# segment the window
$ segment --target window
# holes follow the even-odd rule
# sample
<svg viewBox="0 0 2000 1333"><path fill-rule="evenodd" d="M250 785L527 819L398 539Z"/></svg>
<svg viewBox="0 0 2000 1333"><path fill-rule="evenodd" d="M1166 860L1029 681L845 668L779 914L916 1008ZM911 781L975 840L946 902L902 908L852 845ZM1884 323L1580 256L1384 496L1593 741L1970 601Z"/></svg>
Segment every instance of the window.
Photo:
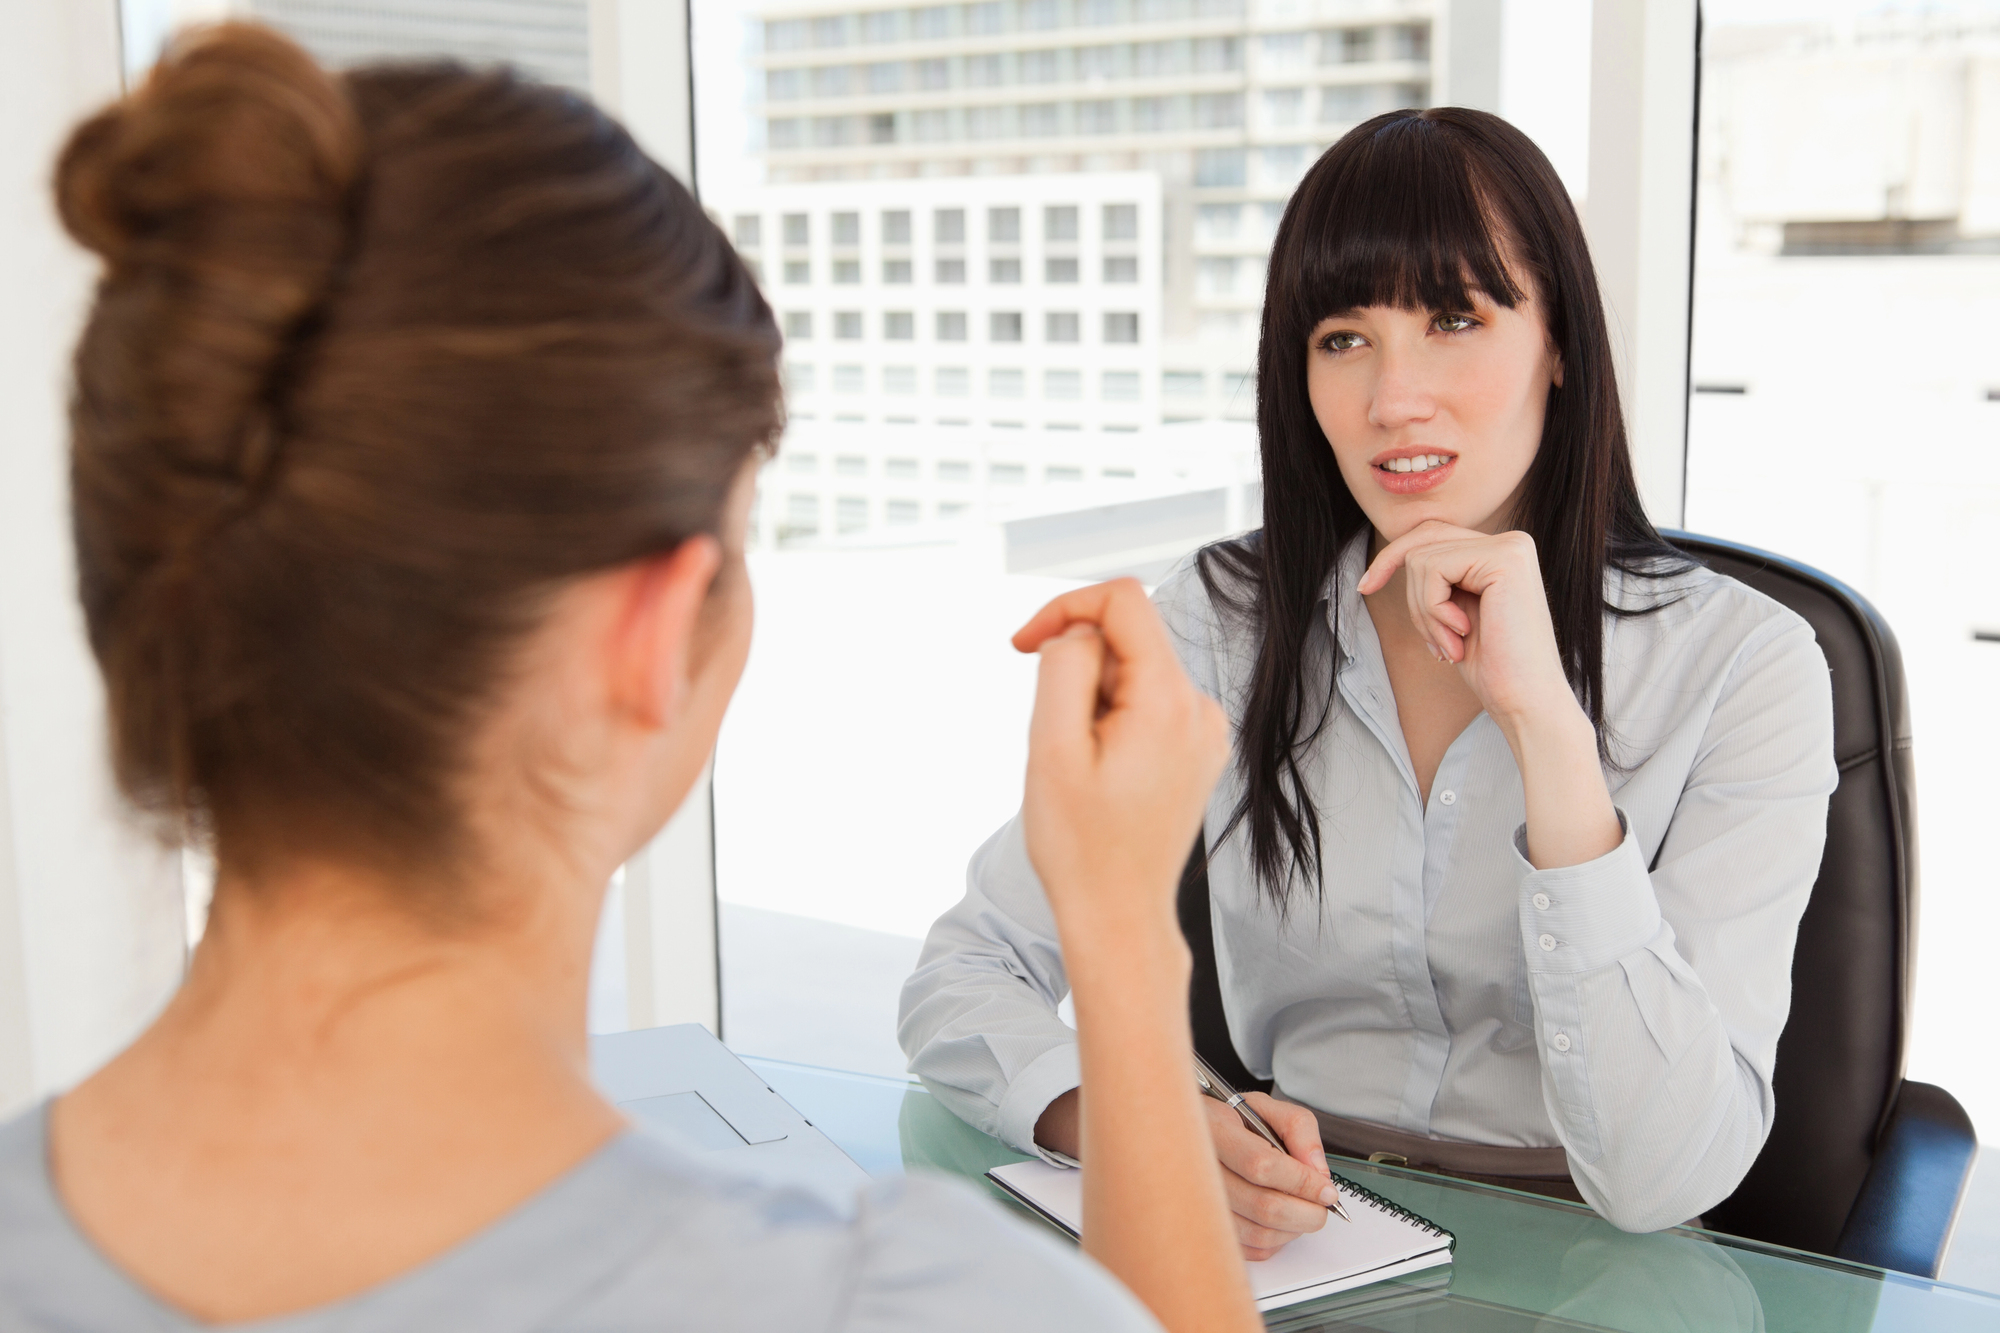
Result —
<svg viewBox="0 0 2000 1333"><path fill-rule="evenodd" d="M1077 135L1110 135L1117 131L1116 103L1106 100L1077 102L1074 111L1074 128Z"/></svg>
<svg viewBox="0 0 2000 1333"><path fill-rule="evenodd" d="M865 371L863 366L849 364L833 366L833 389L836 394L857 395L865 392Z"/></svg>
<svg viewBox="0 0 2000 1333"><path fill-rule="evenodd" d="M912 234L911 221L911 214L909 210L892 210L883 212L881 216L882 239L883 245L906 245L910 243Z"/></svg>
<svg viewBox="0 0 2000 1333"><path fill-rule="evenodd" d="M961 258L938 258L935 263L935 281L941 285L963 285L966 280L966 270L965 261Z"/></svg>
<svg viewBox="0 0 2000 1333"><path fill-rule="evenodd" d="M936 508L940 521L946 521L961 518L971 513L971 506L963 502L941 501Z"/></svg>
<svg viewBox="0 0 2000 1333"><path fill-rule="evenodd" d="M1045 481L1052 483L1079 482L1083 480L1083 468L1071 465L1048 465L1044 471Z"/></svg>
<svg viewBox="0 0 2000 1333"><path fill-rule="evenodd" d="M761 216L757 214L736 214L733 225L734 244L740 249L757 248L761 243Z"/></svg>
<svg viewBox="0 0 2000 1333"><path fill-rule="evenodd" d="M1112 344L1136 344L1139 340L1139 318L1136 312L1106 312L1103 317L1104 342Z"/></svg>
<svg viewBox="0 0 2000 1333"><path fill-rule="evenodd" d="M858 285L861 281L861 266L859 260L835 260L833 264L833 280L836 285Z"/></svg>
<svg viewBox="0 0 2000 1333"><path fill-rule="evenodd" d="M912 36L919 40L934 40L951 36L951 16L953 12L951 7L940 5L910 10Z"/></svg>
<svg viewBox="0 0 2000 1333"><path fill-rule="evenodd" d="M1018 243L1020 239L1020 209L1016 207L995 207L988 210L987 238L989 243L1004 244Z"/></svg>
<svg viewBox="0 0 2000 1333"><path fill-rule="evenodd" d="M836 528L839 533L850 533L864 530L868 527L869 503L866 497L842 496L836 499Z"/></svg>
<svg viewBox="0 0 2000 1333"><path fill-rule="evenodd" d="M1129 284L1138 282L1138 262L1135 256L1106 256L1103 262L1103 280L1109 284Z"/></svg>
<svg viewBox="0 0 2000 1333"><path fill-rule="evenodd" d="M816 494L794 494L787 496L784 528L791 534L799 536L817 536L820 526L820 499Z"/></svg>
<svg viewBox="0 0 2000 1333"><path fill-rule="evenodd" d="M794 453L788 456L788 468L791 473L799 475L813 475L817 473L818 467L818 457L812 454Z"/></svg>
<svg viewBox="0 0 2000 1333"><path fill-rule="evenodd" d="M834 461L834 475L844 477L865 477L868 472L866 456L856 455L837 455Z"/></svg>
<svg viewBox="0 0 2000 1333"><path fill-rule="evenodd" d="M1174 398L1199 398L1206 395L1206 377L1202 371L1169 370L1162 373L1162 396Z"/></svg>
<svg viewBox="0 0 2000 1333"><path fill-rule="evenodd" d="M1373 58L1374 38L1373 29L1356 27L1328 31L1321 33L1320 64L1363 63Z"/></svg>
<svg viewBox="0 0 2000 1333"><path fill-rule="evenodd" d="M809 244L810 235L809 224L809 215L802 213L788 213L783 216L784 243L788 246L804 246Z"/></svg>
<svg viewBox="0 0 2000 1333"><path fill-rule="evenodd" d="M914 524L921 521L921 506L918 501L909 499L889 499L885 507L885 519L888 524L897 526Z"/></svg>
<svg viewBox="0 0 2000 1333"><path fill-rule="evenodd" d="M784 282L789 285L804 285L810 283L810 262L803 260L785 260L784 265Z"/></svg>
<svg viewBox="0 0 2000 1333"><path fill-rule="evenodd" d="M914 338L915 321L913 312L901 311L890 311L883 314L883 336L885 340L896 341L908 341Z"/></svg>
<svg viewBox="0 0 2000 1333"><path fill-rule="evenodd" d="M884 366L882 372L882 385L884 394L894 396L915 396L918 392L918 374L915 366Z"/></svg>
<svg viewBox="0 0 2000 1333"><path fill-rule="evenodd" d="M1078 260L1073 257L1050 257L1045 260L1044 282L1054 284L1076 284L1079 279L1079 269Z"/></svg>
<svg viewBox="0 0 2000 1333"><path fill-rule="evenodd" d="M1046 312L1045 317L1045 341L1052 343L1076 343L1080 341L1080 315L1075 312Z"/></svg>
<svg viewBox="0 0 2000 1333"><path fill-rule="evenodd" d="M1307 32L1265 33L1260 39L1259 64L1264 71L1270 72L1303 69L1307 64Z"/></svg>
<svg viewBox="0 0 2000 1333"><path fill-rule="evenodd" d="M989 317L989 341L996 343L1017 343L1022 341L1022 316L1020 312L990 312Z"/></svg>
<svg viewBox="0 0 2000 1333"><path fill-rule="evenodd" d="M1284 89L1267 90L1263 93L1264 117L1269 124L1276 128L1298 127L1304 123L1304 88L1289 88Z"/></svg>
<svg viewBox="0 0 2000 1333"><path fill-rule="evenodd" d="M1075 205L1047 206L1044 210L1044 240L1050 242L1073 242L1079 238L1078 209Z"/></svg>
<svg viewBox="0 0 2000 1333"><path fill-rule="evenodd" d="M839 311L834 314L835 338L842 340L860 340L863 336L863 314L858 311Z"/></svg>
<svg viewBox="0 0 2000 1333"><path fill-rule="evenodd" d="M972 466L969 462L953 460L940 460L937 465L937 477L940 482L953 483L969 483L972 479Z"/></svg>
<svg viewBox="0 0 2000 1333"><path fill-rule="evenodd" d="M989 480L995 483L1005 485L1017 485L1026 483L1027 472L1025 465L1016 463L996 463L988 465Z"/></svg>
<svg viewBox="0 0 2000 1333"><path fill-rule="evenodd" d="M895 41L899 35L898 28L902 13L893 9L861 14L862 42L878 44Z"/></svg>
<svg viewBox="0 0 2000 1333"><path fill-rule="evenodd" d="M996 257L989 260L989 279L990 283L1007 285L1021 283L1021 261L1017 258L1000 258Z"/></svg>
<svg viewBox="0 0 2000 1333"><path fill-rule="evenodd" d="M791 341L803 341L812 339L813 318L811 311L786 311L783 317L784 336Z"/></svg>
<svg viewBox="0 0 2000 1333"><path fill-rule="evenodd" d="M967 314L961 311L939 311L935 317L935 336L939 342L963 342L967 340Z"/></svg>
<svg viewBox="0 0 2000 1333"><path fill-rule="evenodd" d="M1141 396L1141 381L1137 371L1105 371L1102 375L1100 392L1103 400L1116 402L1137 401Z"/></svg>
<svg viewBox="0 0 2000 1333"><path fill-rule="evenodd" d="M935 209L933 216L933 241L941 245L962 244L965 240L965 210L961 208Z"/></svg>
<svg viewBox="0 0 2000 1333"><path fill-rule="evenodd" d="M1219 204L1201 204L1196 209L1195 227L1197 240L1212 243L1236 240L1241 222L1242 205L1235 203Z"/></svg>
<svg viewBox="0 0 2000 1333"><path fill-rule="evenodd" d="M988 380L988 397L1010 399L1025 397L1025 372L1017 368L996 368L989 369Z"/></svg>
<svg viewBox="0 0 2000 1333"><path fill-rule="evenodd" d="M912 264L909 259L885 259L883 263L883 282L888 285L907 285L913 281Z"/></svg>
<svg viewBox="0 0 2000 1333"><path fill-rule="evenodd" d="M950 67L948 61L941 59L926 59L915 62L915 75L917 87L923 91L938 91L946 89L950 86Z"/></svg>
<svg viewBox="0 0 2000 1333"><path fill-rule="evenodd" d="M1106 204L1103 208L1103 236L1106 241L1128 241L1138 239L1138 207L1131 203Z"/></svg>
<svg viewBox="0 0 2000 1333"><path fill-rule="evenodd" d="M891 479L917 479L920 475L920 464L918 458L892 457L884 460L884 475Z"/></svg>
<svg viewBox="0 0 2000 1333"><path fill-rule="evenodd" d="M860 242L860 216L857 211L834 212L831 216L832 237L834 245L847 247L858 246Z"/></svg>
<svg viewBox="0 0 2000 1333"><path fill-rule="evenodd" d="M767 123L767 145L774 151L797 149L803 146L802 122L795 118L771 118Z"/></svg>
<svg viewBox="0 0 2000 1333"><path fill-rule="evenodd" d="M810 363L785 362L783 366L782 375L786 392L792 396L809 395L815 391L815 367Z"/></svg>
<svg viewBox="0 0 2000 1333"><path fill-rule="evenodd" d="M970 373L966 367L938 367L934 372L934 384L936 394L942 397L964 397L970 393Z"/></svg>
<svg viewBox="0 0 2000 1333"><path fill-rule="evenodd" d="M1082 373L1076 370L1064 369L1052 369L1044 371L1043 396L1051 400L1076 400L1082 398Z"/></svg>
<svg viewBox="0 0 2000 1333"><path fill-rule="evenodd" d="M1241 187L1247 182L1247 152L1241 148L1198 149L1195 158L1195 184L1199 187Z"/></svg>

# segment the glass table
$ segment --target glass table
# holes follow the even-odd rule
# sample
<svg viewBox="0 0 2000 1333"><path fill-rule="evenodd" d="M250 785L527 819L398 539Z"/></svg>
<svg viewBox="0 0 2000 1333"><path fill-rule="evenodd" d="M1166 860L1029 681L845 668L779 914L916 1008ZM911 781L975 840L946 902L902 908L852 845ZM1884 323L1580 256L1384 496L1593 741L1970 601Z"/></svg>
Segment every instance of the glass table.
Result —
<svg viewBox="0 0 2000 1333"><path fill-rule="evenodd" d="M1606 1330L1631 1333L1858 1333L1873 1330L2000 1331L2000 1296L1687 1227L1637 1236L1619 1231L1582 1206L1404 1169L1336 1158L1335 1170L1455 1233L1458 1245L1451 1266L1270 1314L1269 1327L1289 1333L1346 1330L1410 1333ZM1008 1197L980 1179L987 1168L1023 1158L959 1120L916 1083L747 1057L745 1062L870 1173L878 1177L918 1169L973 1178L1003 1203Z"/></svg>

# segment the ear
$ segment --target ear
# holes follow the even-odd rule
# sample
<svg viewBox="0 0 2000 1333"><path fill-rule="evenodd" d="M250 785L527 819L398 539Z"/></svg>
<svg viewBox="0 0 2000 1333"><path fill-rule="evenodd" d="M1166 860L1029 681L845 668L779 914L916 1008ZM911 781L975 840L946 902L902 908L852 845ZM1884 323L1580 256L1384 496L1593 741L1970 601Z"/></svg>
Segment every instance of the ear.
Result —
<svg viewBox="0 0 2000 1333"><path fill-rule="evenodd" d="M1564 364L1560 353L1551 347L1550 352L1552 363L1551 378L1553 387L1558 389L1563 386L1564 378Z"/></svg>
<svg viewBox="0 0 2000 1333"><path fill-rule="evenodd" d="M714 537L703 535L690 538L669 553L637 563L626 571L620 609L609 644L610 687L613 702L646 728L669 728L678 716L689 689L690 668L701 612L722 559L721 547Z"/></svg>

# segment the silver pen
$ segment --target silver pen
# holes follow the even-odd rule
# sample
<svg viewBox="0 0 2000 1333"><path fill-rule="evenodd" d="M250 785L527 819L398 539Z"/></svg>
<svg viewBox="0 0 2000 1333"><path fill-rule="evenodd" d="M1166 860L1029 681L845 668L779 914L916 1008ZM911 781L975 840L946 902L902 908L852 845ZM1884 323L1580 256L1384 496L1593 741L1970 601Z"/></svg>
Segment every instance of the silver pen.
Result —
<svg viewBox="0 0 2000 1333"><path fill-rule="evenodd" d="M1236 1091L1196 1053L1194 1059L1196 1080L1202 1092L1235 1110L1248 1128L1262 1137L1281 1153L1287 1152L1285 1145L1271 1128L1247 1102L1244 1096ZM1339 1200L1336 1184L1336 1200L1329 1207L1332 1212L1343 1220L1351 1222L1351 1218Z"/></svg>

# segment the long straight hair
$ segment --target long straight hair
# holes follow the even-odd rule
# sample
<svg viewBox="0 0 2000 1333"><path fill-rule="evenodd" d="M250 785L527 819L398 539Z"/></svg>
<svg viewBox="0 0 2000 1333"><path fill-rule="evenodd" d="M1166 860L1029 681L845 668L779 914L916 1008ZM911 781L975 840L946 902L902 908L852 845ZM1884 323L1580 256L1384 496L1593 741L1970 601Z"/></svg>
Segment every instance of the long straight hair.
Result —
<svg viewBox="0 0 2000 1333"><path fill-rule="evenodd" d="M1564 369L1563 386L1549 392L1542 435L1512 523L1535 541L1563 670L1604 743L1603 646L1605 613L1627 614L1604 600L1605 573L1612 566L1645 578L1686 567L1687 561L1665 543L1642 510L1629 454L1600 294L1580 222L1559 176L1531 140L1496 115L1450 107L1386 113L1357 127L1329 149L1308 172L1286 208L1271 254L1261 329L1257 388L1264 513L1262 531L1202 550L1197 565L1211 600L1251 624L1260 641L1236 741L1243 795L1223 836L1247 824L1255 879L1282 910L1300 881L1324 891L1320 819L1301 768L1334 713L1338 651L1315 631L1337 567L1338 555L1370 525L1342 476L1307 396L1308 337L1320 320L1342 311L1380 305L1419 311L1467 311L1472 286L1509 309L1533 293Z"/></svg>

